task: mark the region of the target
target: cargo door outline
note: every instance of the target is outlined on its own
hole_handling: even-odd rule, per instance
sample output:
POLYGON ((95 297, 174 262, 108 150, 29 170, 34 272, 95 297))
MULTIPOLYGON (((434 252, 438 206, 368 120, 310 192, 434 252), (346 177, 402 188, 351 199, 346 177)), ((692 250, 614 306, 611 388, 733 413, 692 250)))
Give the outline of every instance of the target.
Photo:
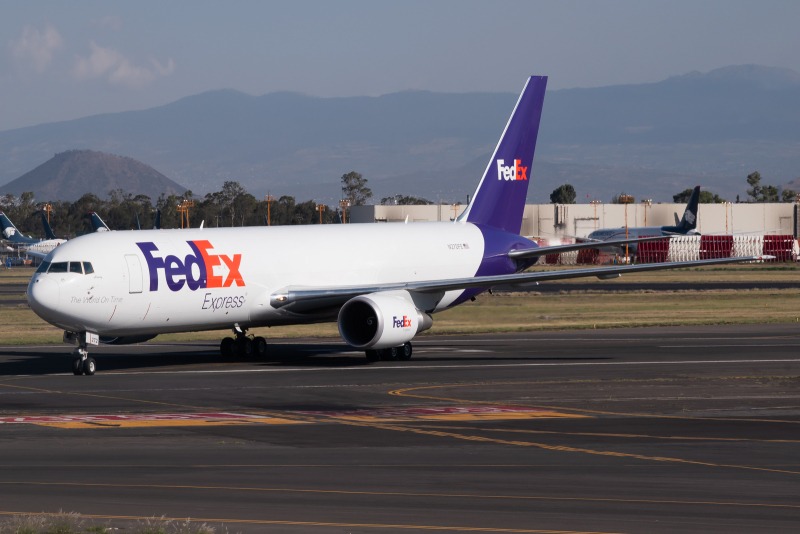
POLYGON ((129 275, 129 294, 142 293, 143 289, 143 276, 141 267, 141 263, 137 255, 125 255, 125 258, 129 275))

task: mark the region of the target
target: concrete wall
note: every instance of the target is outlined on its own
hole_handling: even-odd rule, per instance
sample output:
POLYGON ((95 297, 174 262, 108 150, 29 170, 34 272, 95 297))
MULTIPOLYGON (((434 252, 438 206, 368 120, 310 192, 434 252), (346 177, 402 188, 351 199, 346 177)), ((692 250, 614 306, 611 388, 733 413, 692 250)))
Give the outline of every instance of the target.
MULTIPOLYGON (((588 204, 560 205, 541 204, 525 206, 521 231, 521 235, 528 236, 574 235, 585 236, 596 229, 625 226, 625 205, 601 204, 596 207, 588 204)), ((702 233, 726 233, 768 231, 772 234, 794 234, 796 230, 796 204, 784 203, 765 204, 700 204, 698 212, 698 231, 702 233)), ((348 222, 358 223, 373 222, 403 222, 408 215, 408 222, 425 221, 450 221, 467 207, 460 205, 455 213, 450 205, 429 205, 425 206, 359 206, 351 209, 348 222)), ((627 206, 628 226, 653 226, 674 225, 676 216, 681 219, 686 205, 665 203, 648 206, 641 204, 631 204, 627 206)))

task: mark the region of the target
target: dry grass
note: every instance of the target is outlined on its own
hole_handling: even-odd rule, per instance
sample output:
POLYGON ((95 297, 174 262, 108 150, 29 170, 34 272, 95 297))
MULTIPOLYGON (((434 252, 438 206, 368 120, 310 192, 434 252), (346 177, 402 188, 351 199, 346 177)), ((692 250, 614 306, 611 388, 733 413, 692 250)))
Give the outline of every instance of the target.
MULTIPOLYGON (((60 512, 56 514, 20 514, 7 517, 0 524, 0 534, 78 534, 86 532, 91 533, 104 534, 111 531, 109 523, 85 525, 89 520, 76 513, 66 513, 60 512)), ((135 523, 123 529, 133 534, 215 534, 215 528, 205 523, 197 524, 187 519, 185 522, 153 517, 135 523)), ((223 529, 223 534, 227 534, 227 529, 223 529)))
MULTIPOLYGON (((732 290, 728 291, 646 292, 604 293, 580 292, 557 294, 517 293, 492 295, 484 294, 475 301, 435 315, 433 328, 425 335, 468 333, 647 326, 778 323, 796 322, 800 315, 800 290, 732 290)), ((29 308, 0 308, 0 344, 47 343, 61 343, 62 332, 41 320, 29 308)), ((335 323, 252 329, 250 333, 268 338, 303 337, 338 337, 338 331, 335 323)), ((156 340, 175 341, 217 339, 230 335, 230 330, 160 335, 156 340)))

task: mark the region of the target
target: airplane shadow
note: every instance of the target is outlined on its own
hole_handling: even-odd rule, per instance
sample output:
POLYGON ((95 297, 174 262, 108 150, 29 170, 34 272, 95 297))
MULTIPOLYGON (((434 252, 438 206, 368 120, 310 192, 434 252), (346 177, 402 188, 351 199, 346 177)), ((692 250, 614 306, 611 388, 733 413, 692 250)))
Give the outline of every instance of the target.
MULTIPOLYGON (((360 367, 402 364, 406 362, 368 362, 362 353, 344 344, 269 344, 267 353, 264 357, 248 356, 223 357, 218 351, 216 344, 157 343, 158 347, 143 344, 91 352, 91 356, 98 362, 98 373, 112 371, 161 370, 172 367, 189 369, 196 368, 213 368, 217 366, 234 366, 238 364, 277 367, 355 368, 360 367), (166 345, 167 350, 157 350, 166 345)), ((49 348, 0 347, 0 379, 11 376, 71 373, 72 347, 64 345, 61 351, 49 348)), ((427 352, 413 357, 410 363, 449 363, 458 362, 479 364, 488 363, 609 360, 609 357, 587 356, 574 357, 522 356, 498 353, 448 353, 444 349, 441 354, 427 352)))

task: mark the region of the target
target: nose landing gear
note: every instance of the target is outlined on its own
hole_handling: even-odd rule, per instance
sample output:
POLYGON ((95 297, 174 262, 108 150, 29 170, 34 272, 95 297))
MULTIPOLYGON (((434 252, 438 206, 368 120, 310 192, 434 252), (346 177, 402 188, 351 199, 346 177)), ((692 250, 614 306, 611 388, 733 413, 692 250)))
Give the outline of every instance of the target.
POLYGON ((94 375, 97 367, 94 359, 88 356, 86 337, 85 335, 78 335, 79 347, 74 350, 72 354, 76 356, 72 363, 72 371, 74 375, 80 375, 84 374, 88 376, 94 375))

